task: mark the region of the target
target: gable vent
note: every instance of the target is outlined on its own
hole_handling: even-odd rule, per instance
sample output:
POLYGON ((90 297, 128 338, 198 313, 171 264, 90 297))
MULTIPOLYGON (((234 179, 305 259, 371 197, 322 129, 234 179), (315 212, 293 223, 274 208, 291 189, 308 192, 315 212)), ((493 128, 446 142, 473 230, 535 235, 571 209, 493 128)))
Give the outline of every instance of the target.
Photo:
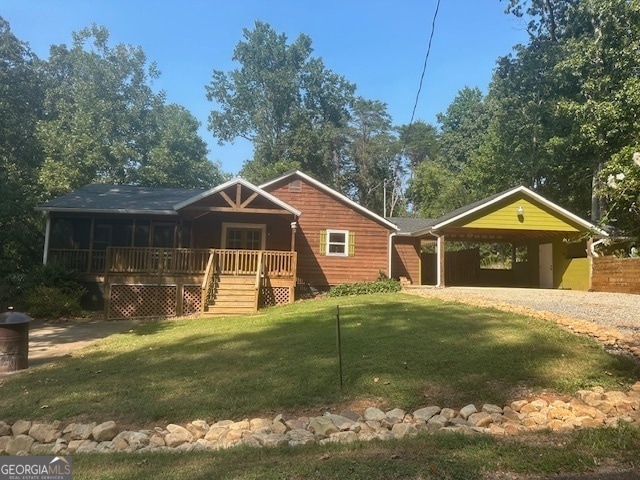
POLYGON ((301 192, 302 190, 302 183, 300 179, 295 179, 297 180, 292 180, 289 184, 289 191, 292 192, 301 192))

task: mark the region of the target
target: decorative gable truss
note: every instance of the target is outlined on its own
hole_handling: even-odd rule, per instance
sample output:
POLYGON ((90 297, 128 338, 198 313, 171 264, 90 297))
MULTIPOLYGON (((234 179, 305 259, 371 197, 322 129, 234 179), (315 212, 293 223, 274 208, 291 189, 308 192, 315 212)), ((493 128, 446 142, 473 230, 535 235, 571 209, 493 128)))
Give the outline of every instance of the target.
POLYGON ((300 216, 301 212, 263 190, 240 178, 237 178, 226 183, 195 196, 184 202, 175 205, 175 210, 202 212, 201 215, 211 212, 244 213, 273 214, 292 214, 296 217, 300 216))

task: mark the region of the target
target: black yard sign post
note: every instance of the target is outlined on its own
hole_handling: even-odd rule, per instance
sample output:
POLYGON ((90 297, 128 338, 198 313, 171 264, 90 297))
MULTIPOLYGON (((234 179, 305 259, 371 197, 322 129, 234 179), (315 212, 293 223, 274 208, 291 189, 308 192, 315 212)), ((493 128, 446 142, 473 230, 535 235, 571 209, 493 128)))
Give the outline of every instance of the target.
POLYGON ((340 318, 339 306, 337 306, 336 315, 336 333, 337 347, 339 367, 339 372, 340 388, 342 392, 343 384, 342 361, 341 346, 340 318))

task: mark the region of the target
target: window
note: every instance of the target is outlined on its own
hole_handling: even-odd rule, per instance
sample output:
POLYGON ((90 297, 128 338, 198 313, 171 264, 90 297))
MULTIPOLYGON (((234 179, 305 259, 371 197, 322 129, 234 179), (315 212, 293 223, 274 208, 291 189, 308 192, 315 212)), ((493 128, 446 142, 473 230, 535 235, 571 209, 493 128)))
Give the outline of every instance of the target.
POLYGON ((266 225, 258 224, 246 224, 226 223, 223 224, 222 248, 233 249, 264 250, 266 246, 266 225))
POLYGON ((330 256, 353 256, 355 252, 354 251, 355 238, 354 233, 347 230, 327 230, 320 233, 320 254, 330 256))

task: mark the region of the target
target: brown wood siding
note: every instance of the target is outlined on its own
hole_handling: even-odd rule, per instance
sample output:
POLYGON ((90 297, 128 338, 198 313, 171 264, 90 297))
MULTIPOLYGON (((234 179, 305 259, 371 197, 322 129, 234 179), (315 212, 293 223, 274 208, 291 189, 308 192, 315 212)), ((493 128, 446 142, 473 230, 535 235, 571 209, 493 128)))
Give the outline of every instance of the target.
POLYGON ((298 222, 298 229, 296 235, 296 249, 298 253, 298 277, 306 283, 321 287, 343 283, 375 280, 381 271, 387 274, 388 262, 388 239, 390 230, 386 227, 302 179, 300 191, 290 190, 289 183, 298 179, 293 176, 265 188, 273 195, 302 212, 298 222), (355 256, 341 257, 320 255, 320 232, 329 229, 348 230, 355 233, 355 256))
POLYGON ((290 225, 293 220, 293 216, 284 215, 254 214, 209 213, 193 221, 193 230, 192 234, 193 242, 193 248, 221 248, 222 230, 222 223, 255 224, 266 224, 266 250, 277 250, 290 251, 291 233, 290 225))
POLYGON ((420 285, 420 239, 408 237, 400 237, 396 236, 393 240, 392 267, 392 276, 397 279, 400 277, 405 277, 409 279, 413 285, 420 285))
POLYGON ((591 289, 592 291, 640 294, 640 258, 592 257, 592 266, 591 289))

